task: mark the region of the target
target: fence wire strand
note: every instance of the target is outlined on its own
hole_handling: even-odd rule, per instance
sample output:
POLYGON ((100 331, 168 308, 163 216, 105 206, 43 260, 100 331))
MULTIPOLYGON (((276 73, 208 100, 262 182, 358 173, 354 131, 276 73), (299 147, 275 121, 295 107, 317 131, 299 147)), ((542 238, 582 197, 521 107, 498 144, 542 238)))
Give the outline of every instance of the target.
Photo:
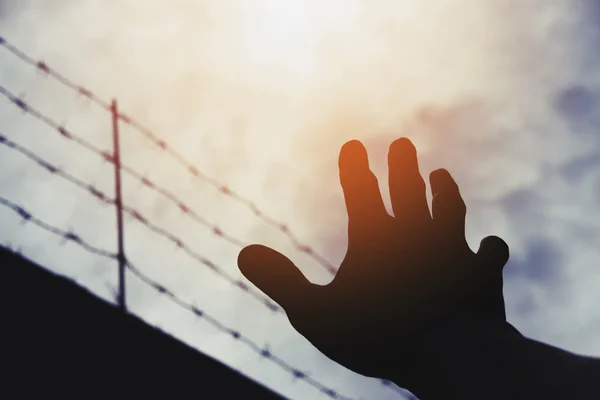
POLYGON ((24 208, 6 198, 0 197, 0 203, 5 207, 10 209, 20 216, 24 222, 29 222, 43 229, 44 230, 62 238, 63 240, 72 242, 77 244, 90 253, 103 257, 116 260, 117 256, 115 253, 96 247, 90 244, 80 236, 72 232, 60 229, 36 217, 24 208))

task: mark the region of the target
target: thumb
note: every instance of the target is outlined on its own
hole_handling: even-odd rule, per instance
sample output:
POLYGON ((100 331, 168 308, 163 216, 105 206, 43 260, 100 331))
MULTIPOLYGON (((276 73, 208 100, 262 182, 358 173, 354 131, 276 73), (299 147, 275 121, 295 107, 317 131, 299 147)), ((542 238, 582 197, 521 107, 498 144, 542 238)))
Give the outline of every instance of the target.
POLYGON ((250 245, 241 250, 238 256, 238 266, 243 275, 268 296, 280 305, 288 314, 293 310, 297 309, 307 298, 311 293, 313 285, 294 264, 292 261, 282 254, 268 247, 260 245, 250 245))

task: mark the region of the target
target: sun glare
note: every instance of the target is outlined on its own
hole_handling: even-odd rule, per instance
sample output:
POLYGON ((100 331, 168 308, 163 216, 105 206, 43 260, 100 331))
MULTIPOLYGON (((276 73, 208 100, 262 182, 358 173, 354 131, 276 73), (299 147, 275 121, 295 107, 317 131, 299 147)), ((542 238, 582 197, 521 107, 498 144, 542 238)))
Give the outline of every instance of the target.
POLYGON ((307 0, 256 0, 244 2, 241 34, 242 45, 246 66, 256 73, 266 73, 270 80, 285 80, 289 83, 305 83, 318 72, 319 66, 320 51, 322 44, 328 40, 332 33, 339 34, 341 30, 351 26, 351 20, 357 16, 358 2, 354 0, 322 2, 307 0))

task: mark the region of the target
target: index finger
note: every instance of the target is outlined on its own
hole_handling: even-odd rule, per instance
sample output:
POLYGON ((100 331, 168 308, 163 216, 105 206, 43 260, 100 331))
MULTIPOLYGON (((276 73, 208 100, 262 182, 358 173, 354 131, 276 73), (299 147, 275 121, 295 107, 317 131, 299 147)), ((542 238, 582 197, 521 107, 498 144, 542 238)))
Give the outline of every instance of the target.
POLYGON ((372 225, 387 215, 387 213, 379 187, 377 178, 369 168, 368 156, 365 148, 361 142, 357 140, 353 140, 343 145, 339 157, 339 166, 340 180, 345 200, 349 221, 349 225, 352 229, 356 228, 363 229, 372 225))

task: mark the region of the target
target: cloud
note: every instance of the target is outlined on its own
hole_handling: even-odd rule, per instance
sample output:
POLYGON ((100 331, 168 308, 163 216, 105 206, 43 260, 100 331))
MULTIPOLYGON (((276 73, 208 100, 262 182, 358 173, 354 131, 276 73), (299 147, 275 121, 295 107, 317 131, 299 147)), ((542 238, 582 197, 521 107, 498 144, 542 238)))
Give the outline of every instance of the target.
POLYGON ((579 84, 570 86, 560 90, 555 96, 553 103, 558 114, 566 120, 575 134, 585 135, 585 134, 597 136, 595 131, 600 125, 600 86, 592 87, 579 84))
POLYGON ((565 255, 560 242, 543 236, 539 236, 529 239, 525 244, 525 250, 519 254, 512 254, 505 270, 505 276, 509 279, 524 279, 529 281, 530 283, 543 285, 549 288, 559 286, 564 277, 565 263, 565 255))
POLYGON ((15 0, 4 0, 0 2, 0 20, 7 21, 13 13, 16 6, 17 1, 15 0))
POLYGON ((577 157, 560 167, 559 172, 565 180, 572 182, 579 182, 591 171, 597 171, 600 166, 600 155, 595 151, 591 154, 580 157, 577 157))
POLYGON ((497 201, 507 214, 516 218, 531 215, 532 211, 540 204, 541 199, 535 190, 523 188, 510 192, 497 201))

